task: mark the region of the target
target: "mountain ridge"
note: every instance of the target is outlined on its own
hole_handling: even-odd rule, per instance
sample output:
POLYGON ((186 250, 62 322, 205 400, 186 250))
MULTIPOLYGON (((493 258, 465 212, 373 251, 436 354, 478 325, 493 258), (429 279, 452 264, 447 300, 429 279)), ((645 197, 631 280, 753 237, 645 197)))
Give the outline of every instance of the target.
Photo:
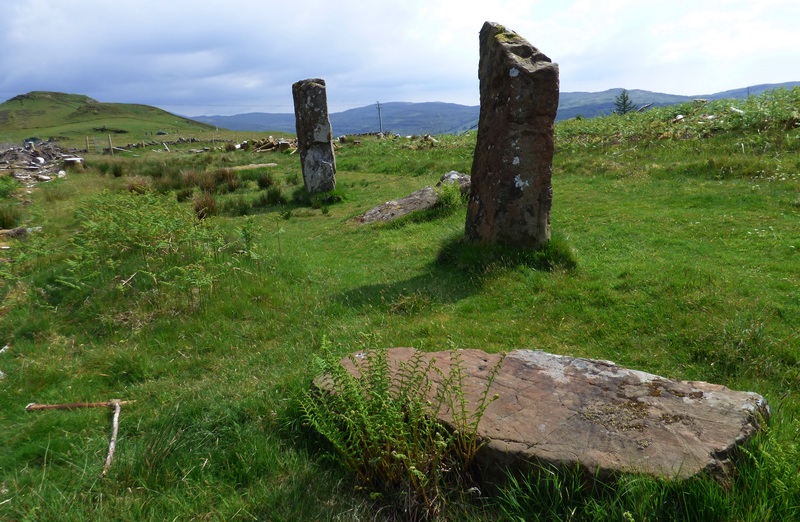
MULTIPOLYGON (((381 130, 404 134, 435 134, 458 133, 477 127, 480 107, 441 102, 380 102, 382 126, 378 118, 377 105, 371 105, 329 114, 334 134, 363 134, 381 130)), ((252 112, 226 116, 191 116, 193 120, 236 131, 268 131, 295 132, 294 113, 274 113, 252 112)), ((710 94, 685 96, 635 89, 627 90, 632 102, 639 107, 649 104, 655 106, 664 106, 687 102, 697 99, 745 98, 750 95, 757 95, 771 89, 799 87, 800 82, 785 82, 776 84, 762 84, 710 94)), ((614 100, 624 89, 614 88, 599 92, 561 92, 557 121, 580 116, 589 118, 609 114, 615 109, 614 100)))
MULTIPOLYGON (((174 133, 213 131, 215 127, 232 131, 281 132, 295 134, 294 113, 272 113, 254 112, 228 116, 179 116, 156 107, 139 104, 103 103, 84 95, 42 91, 33 91, 12 98, 0 104, 0 141, 26 138, 29 132, 66 139, 76 139, 96 133, 128 133, 132 141, 141 141, 143 137, 164 130, 174 133)), ((443 102, 388 102, 380 104, 380 121, 376 104, 329 114, 335 135, 369 133, 381 130, 401 134, 437 134, 460 133, 477 127, 480 107, 443 102)), ((635 89, 627 91, 632 102, 639 107, 648 104, 655 106, 673 105, 699 99, 744 98, 778 88, 800 87, 800 82, 786 82, 778 84, 762 84, 705 95, 687 96, 667 94, 635 89)), ((557 121, 579 116, 589 118, 613 112, 615 99, 624 89, 616 88, 600 92, 561 92, 557 121)))

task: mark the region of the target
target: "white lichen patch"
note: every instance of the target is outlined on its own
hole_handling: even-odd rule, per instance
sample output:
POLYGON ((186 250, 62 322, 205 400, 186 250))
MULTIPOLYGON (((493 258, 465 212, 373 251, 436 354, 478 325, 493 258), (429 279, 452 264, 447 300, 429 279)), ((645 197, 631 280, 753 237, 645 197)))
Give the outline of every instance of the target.
POLYGON ((517 175, 514 180, 516 188, 523 189, 529 186, 529 182, 527 180, 523 180, 520 175, 517 175))
POLYGON ((648 383, 661 378, 656 375, 636 370, 622 368, 618 367, 611 361, 576 358, 545 353, 539 350, 520 350, 510 353, 509 356, 537 366, 556 382, 568 382, 570 379, 569 375, 574 375, 576 371, 591 383, 600 380, 610 381, 619 380, 628 377, 634 377, 644 384, 648 383))
POLYGON ((516 166, 520 164, 520 158, 518 157, 514 157, 512 161, 512 165, 516 166))
POLYGON ((514 68, 511 68, 509 73, 510 77, 514 78, 518 76, 520 72, 518 68, 512 67, 514 68))
POLYGON ((559 356, 554 356, 538 350, 518 350, 509 354, 508 357, 518 359, 532 366, 536 366, 538 371, 542 372, 556 382, 565 383, 570 382, 570 379, 565 375, 564 371, 566 363, 566 358, 559 356))
POLYGON ((317 142, 324 143, 330 141, 330 137, 331 133, 330 126, 320 123, 315 126, 314 133, 314 141, 317 142))

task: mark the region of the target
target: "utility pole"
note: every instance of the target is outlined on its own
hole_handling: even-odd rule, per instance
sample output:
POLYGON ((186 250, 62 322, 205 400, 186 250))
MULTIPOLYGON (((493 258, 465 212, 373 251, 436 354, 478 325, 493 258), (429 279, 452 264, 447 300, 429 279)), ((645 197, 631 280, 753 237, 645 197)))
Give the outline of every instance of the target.
POLYGON ((383 133, 382 126, 381 107, 379 100, 377 103, 376 101, 378 114, 379 122, 379 127, 381 135, 383 133))

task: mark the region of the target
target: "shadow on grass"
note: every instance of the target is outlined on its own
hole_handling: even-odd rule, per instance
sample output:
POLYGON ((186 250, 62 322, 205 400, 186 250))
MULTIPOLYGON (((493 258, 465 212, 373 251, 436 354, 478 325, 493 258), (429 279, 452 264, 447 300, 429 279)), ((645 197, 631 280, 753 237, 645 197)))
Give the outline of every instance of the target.
POLYGON ((372 308, 382 310, 388 313, 410 315, 427 309, 434 304, 449 304, 457 302, 478 292, 487 284, 507 271, 524 267, 536 271, 548 272, 559 271, 571 271, 578 266, 573 250, 562 236, 555 234, 544 249, 537 250, 500 245, 486 245, 469 242, 458 233, 443 243, 436 260, 428 265, 423 273, 407 280, 388 283, 378 283, 359 287, 334 297, 335 302, 350 309, 372 308))

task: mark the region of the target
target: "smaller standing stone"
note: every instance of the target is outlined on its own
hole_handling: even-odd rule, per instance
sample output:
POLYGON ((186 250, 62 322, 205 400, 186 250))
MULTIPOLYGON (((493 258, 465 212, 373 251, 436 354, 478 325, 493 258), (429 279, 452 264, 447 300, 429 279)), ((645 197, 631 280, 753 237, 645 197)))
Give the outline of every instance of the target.
POLYGON ((326 192, 335 189, 335 175, 336 169, 332 138, 332 130, 328 113, 325 81, 321 79, 306 79, 294 83, 292 87, 295 111, 297 136, 305 188, 308 193, 326 192))

